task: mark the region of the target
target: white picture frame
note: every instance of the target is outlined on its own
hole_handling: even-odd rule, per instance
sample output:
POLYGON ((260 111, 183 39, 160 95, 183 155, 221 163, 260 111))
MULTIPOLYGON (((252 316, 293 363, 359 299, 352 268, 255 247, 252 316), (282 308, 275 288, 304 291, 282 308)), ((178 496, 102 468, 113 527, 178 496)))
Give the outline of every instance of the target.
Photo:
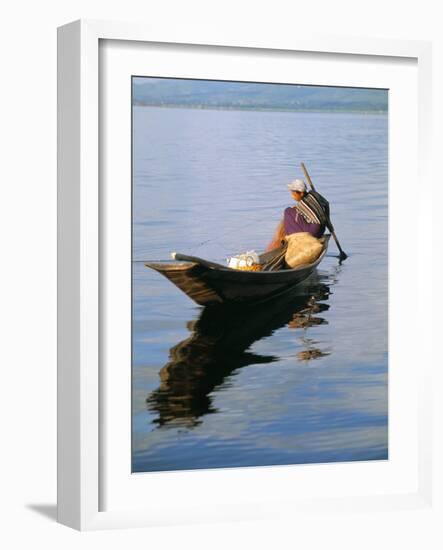
MULTIPOLYGON (((59 230, 58 249, 59 298, 58 313, 58 521, 80 530, 241 519, 256 519, 268 517, 290 517, 293 513, 361 510, 367 512, 404 509, 431 509, 433 493, 431 429, 432 409, 432 358, 430 345, 425 353, 415 388, 417 403, 416 423, 418 428, 416 461, 412 466, 418 466, 416 484, 404 490, 387 490, 385 494, 329 492, 327 497, 314 490, 301 501, 293 501, 277 491, 271 496, 255 494, 253 488, 260 476, 268 482, 286 484, 290 469, 279 468, 256 469, 252 475, 239 469, 226 474, 231 482, 250 483, 249 505, 229 503, 229 496, 222 497, 217 507, 197 506, 186 509, 179 503, 173 511, 155 504, 155 493, 167 478, 171 487, 176 483, 186 483, 190 475, 196 483, 208 485, 217 478, 217 484, 229 480, 222 472, 207 471, 196 473, 163 473, 163 480, 145 479, 151 488, 151 505, 142 507, 128 503, 129 497, 104 510, 101 486, 106 478, 103 454, 107 448, 101 423, 106 412, 101 384, 103 365, 100 350, 103 304, 108 295, 100 286, 103 266, 102 232, 107 227, 100 224, 100 213, 103 207, 100 179, 100 46, 101 41, 123 41, 127 44, 175 44, 176 49, 193 43, 198 48, 228 48, 230 53, 251 51, 302 52, 318 55, 328 54, 356 59, 389 58, 392 63, 410 58, 416 63, 418 88, 418 140, 417 163, 419 184, 430 180, 431 123, 432 117, 430 91, 431 67, 431 48, 430 43, 305 35, 298 32, 296 37, 282 37, 278 41, 248 36, 225 42, 224 37, 187 36, 185 31, 168 36, 142 25, 95 21, 78 21, 59 28, 58 37, 58 180, 59 184, 58 207, 59 230)), ((432 292, 429 283, 417 296, 418 312, 432 292)), ((419 250, 420 262, 430 260, 432 245, 419 250)), ((350 465, 342 464, 335 467, 336 476, 343 475, 350 465)), ((426 275, 419 269, 417 283, 426 275)), ((142 483, 135 475, 130 485, 142 483)), ((300 476, 310 476, 306 469, 300 476)))

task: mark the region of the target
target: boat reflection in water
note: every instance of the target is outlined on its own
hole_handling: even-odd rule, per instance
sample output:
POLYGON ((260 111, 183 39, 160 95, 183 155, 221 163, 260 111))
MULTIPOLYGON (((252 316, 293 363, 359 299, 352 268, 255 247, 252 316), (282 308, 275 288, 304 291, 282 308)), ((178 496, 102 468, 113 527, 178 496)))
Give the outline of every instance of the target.
POLYGON ((284 326, 294 329, 299 329, 301 333, 297 347, 301 345, 303 349, 296 354, 297 359, 304 362, 326 356, 329 352, 318 348, 315 341, 307 337, 305 329, 328 322, 319 315, 330 308, 325 302, 329 298, 331 280, 327 277, 314 273, 309 279, 291 291, 280 296, 253 306, 239 306, 215 305, 205 307, 196 321, 190 321, 187 326, 192 332, 190 336, 170 349, 170 360, 160 371, 160 387, 150 394, 146 401, 148 409, 158 414, 154 421, 159 427, 178 426, 190 428, 201 423, 201 417, 207 414, 217 412, 212 403, 211 394, 215 388, 221 385, 227 377, 242 367, 253 364, 270 363, 280 358, 272 355, 259 355, 246 350, 255 342, 270 335, 275 331, 284 326))

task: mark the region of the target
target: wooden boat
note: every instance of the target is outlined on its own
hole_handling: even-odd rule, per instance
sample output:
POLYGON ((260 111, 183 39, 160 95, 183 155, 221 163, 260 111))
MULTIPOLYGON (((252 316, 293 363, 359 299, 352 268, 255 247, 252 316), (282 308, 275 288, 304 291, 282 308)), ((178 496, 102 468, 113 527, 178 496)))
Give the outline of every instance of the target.
MULTIPOLYGON (((218 303, 249 303, 263 300, 277 295, 293 287, 308 278, 325 256, 327 249, 330 235, 325 235, 321 239, 323 246, 322 253, 316 261, 293 269, 282 267, 276 270, 246 271, 231 268, 196 257, 176 253, 174 262, 146 262, 146 266, 157 271, 168 279, 198 304, 207 305, 218 303)), ((283 247, 259 255, 260 264, 267 265, 274 259, 282 256, 283 247)))

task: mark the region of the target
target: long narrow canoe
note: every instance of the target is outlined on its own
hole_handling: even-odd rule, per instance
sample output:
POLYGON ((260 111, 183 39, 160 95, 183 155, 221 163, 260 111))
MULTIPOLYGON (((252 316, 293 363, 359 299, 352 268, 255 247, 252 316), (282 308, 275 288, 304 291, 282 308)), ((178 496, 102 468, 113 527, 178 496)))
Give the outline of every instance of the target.
MULTIPOLYGON (((147 262, 145 265, 163 275, 198 304, 205 305, 220 303, 249 303, 262 300, 279 294, 293 287, 308 278, 322 260, 326 254, 330 235, 326 235, 321 238, 323 245, 323 251, 317 260, 313 263, 300 266, 294 269, 281 269, 273 271, 244 271, 231 268, 196 257, 190 257, 179 254, 176 255, 177 261, 169 262, 147 262)), ((279 248, 260 255, 260 264, 266 264, 281 254, 283 250, 279 248)))

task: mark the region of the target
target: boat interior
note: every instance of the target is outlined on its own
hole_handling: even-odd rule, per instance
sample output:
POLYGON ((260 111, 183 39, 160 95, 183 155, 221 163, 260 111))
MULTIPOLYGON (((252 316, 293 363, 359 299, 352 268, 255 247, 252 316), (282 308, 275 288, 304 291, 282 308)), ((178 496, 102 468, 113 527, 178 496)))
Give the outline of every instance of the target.
MULTIPOLYGON (((282 246, 276 249, 260 254, 259 257, 260 265, 262 266, 261 271, 276 271, 294 269, 288 266, 285 261, 286 244, 282 244, 282 246)), ((323 255, 329 239, 329 235, 322 236, 318 240, 322 243, 323 247, 323 252, 320 257, 323 255)), ((301 265, 297 269, 306 267, 307 266, 301 265)))

